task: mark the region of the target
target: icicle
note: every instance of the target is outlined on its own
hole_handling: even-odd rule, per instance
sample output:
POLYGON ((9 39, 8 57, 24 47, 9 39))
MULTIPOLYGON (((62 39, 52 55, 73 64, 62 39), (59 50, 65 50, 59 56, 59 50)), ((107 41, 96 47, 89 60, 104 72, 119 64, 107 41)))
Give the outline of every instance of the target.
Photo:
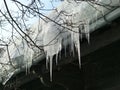
POLYGON ((64 35, 63 33, 63 43, 62 41, 63 45, 65 54, 65 58, 67 54, 67 50, 66 52, 67 48, 67 44, 69 44, 70 43, 68 39, 69 38, 68 35, 68 31, 66 34, 66 31, 64 35))
MULTIPOLYGON (((75 32, 71 31, 71 50, 73 54, 73 58, 75 56, 74 45, 74 33, 75 32)), ((74 14, 72 14, 71 19, 71 23, 73 23, 74 19, 74 14)), ((72 26, 71 29, 72 31, 72 26)))
MULTIPOLYGON (((78 53, 79 66, 80 69, 81 67, 81 62, 80 49, 80 40, 79 33, 74 33, 74 43, 78 53)), ((75 30, 75 31, 79 32, 79 29, 77 28, 73 30, 75 30)))
POLYGON ((56 65, 58 65, 58 53, 56 53, 56 65))
POLYGON ((74 57, 74 42, 73 44, 74 38, 74 32, 72 30, 71 35, 71 51, 73 54, 74 57))
POLYGON ((81 68, 81 61, 80 48, 80 42, 79 39, 77 44, 78 54, 79 64, 79 68, 81 68))
POLYGON ((87 33, 86 31, 86 37, 88 41, 89 44, 90 42, 90 35, 89 31, 90 33, 89 28, 89 22, 87 22, 86 29, 87 33))
POLYGON ((48 69, 49 57, 50 56, 46 55, 46 69, 48 69))
POLYGON ((59 42, 59 51, 61 52, 58 52, 59 54, 60 61, 61 59, 61 54, 62 44, 61 46, 62 40, 60 37, 59 42))
POLYGON ((53 62, 52 63, 53 59, 52 61, 53 57, 54 56, 50 56, 50 80, 52 83, 52 64, 53 62))
POLYGON ((76 46, 78 54, 79 66, 80 69, 81 67, 81 61, 80 48, 80 44, 79 37, 79 33, 77 33, 77 39, 76 37, 77 41, 76 46))
POLYGON ((25 66, 26 70, 26 75, 30 73, 30 68, 27 60, 26 67, 25 66))
POLYGON ((81 42, 83 37, 83 36, 82 32, 84 28, 83 24, 80 24, 79 26, 80 36, 81 42))
POLYGON ((61 61, 61 50, 59 53, 59 58, 61 61))

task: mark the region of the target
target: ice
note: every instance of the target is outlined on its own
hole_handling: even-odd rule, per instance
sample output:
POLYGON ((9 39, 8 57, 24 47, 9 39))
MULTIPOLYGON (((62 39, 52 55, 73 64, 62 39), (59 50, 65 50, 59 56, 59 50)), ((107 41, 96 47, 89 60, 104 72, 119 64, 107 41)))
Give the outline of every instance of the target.
POLYGON ((75 46, 78 53, 78 56, 79 66, 81 69, 81 61, 80 48, 80 36, 79 29, 77 28, 73 30, 79 33, 75 33, 73 34, 74 36, 73 42, 75 46))
MULTIPOLYGON (((97 21, 98 18, 101 17, 106 10, 106 9, 96 4, 90 3, 93 5, 87 4, 89 3, 82 1, 84 2, 77 3, 73 0, 64 0, 66 1, 62 3, 62 5, 57 8, 58 12, 60 13, 58 18, 56 12, 54 12, 47 16, 52 19, 56 18, 56 22, 60 23, 67 23, 64 25, 63 26, 67 27, 67 28, 64 28, 54 23, 49 20, 48 19, 49 23, 46 23, 46 26, 48 27, 44 28, 44 29, 43 45, 48 45, 44 47, 44 51, 46 52, 46 58, 47 56, 46 62, 49 63, 50 63, 50 81, 52 81, 52 66, 53 60, 52 60, 54 55, 56 55, 56 65, 58 65, 58 56, 60 60, 61 58, 61 51, 63 47, 65 50, 65 57, 66 55, 66 48, 69 44, 70 48, 69 52, 73 54, 73 57, 75 52, 74 48, 75 48, 78 54, 79 67, 81 68, 81 61, 80 44, 80 39, 85 38, 83 37, 84 35, 87 40, 89 44, 90 42, 90 29, 89 31, 90 23, 96 21, 97 21), (61 14, 62 10, 64 13, 65 14, 61 14), (66 32, 68 34, 66 34, 62 32, 66 32), (70 38, 68 40, 67 36, 68 37, 70 38), (52 16, 53 14, 54 13, 54 16, 52 16), (94 15, 92 14, 95 13, 94 15), (55 40, 53 39, 56 38, 55 40), (48 58, 49 56, 49 60, 48 58), (67 42, 66 40, 67 39, 67 42), (51 41, 52 40, 54 41, 51 41)), ((103 2, 103 0, 100 1, 103 2)))
POLYGON ((88 40, 88 43, 90 43, 90 36, 89 25, 89 21, 86 21, 86 25, 84 26, 85 28, 86 39, 88 40))
POLYGON ((46 56, 46 69, 48 69, 49 60, 49 56, 46 56))
POLYGON ((50 56, 50 80, 52 83, 52 68, 53 64, 52 66, 53 62, 53 56, 50 56))
MULTIPOLYGON (((11 60, 13 64, 16 68, 12 68, 14 67, 10 65, 4 65, 5 68, 4 69, 0 63, 0 77, 3 78, 2 82, 5 83, 8 81, 15 72, 17 70, 22 68, 26 69, 26 73, 30 72, 29 71, 30 66, 33 64, 32 61, 33 59, 38 60, 32 57, 37 54, 38 56, 43 55, 42 51, 43 52, 45 53, 46 61, 46 69, 49 69, 50 71, 50 81, 52 81, 52 76, 53 62, 55 61, 57 66, 59 64, 58 61, 58 60, 62 59, 61 56, 62 55, 61 50, 64 49, 65 51, 65 56, 68 55, 69 52, 66 52, 68 48, 67 49, 68 45, 70 48, 69 48, 70 54, 72 53, 74 57, 75 53, 75 49, 76 50, 78 55, 79 66, 81 69, 81 55, 80 51, 81 47, 81 42, 84 37, 88 40, 88 43, 90 43, 90 24, 92 23, 94 27, 92 28, 96 29, 95 22, 97 23, 98 18, 100 18, 105 14, 106 14, 111 11, 101 6, 99 6, 96 4, 91 3, 92 5, 89 4, 85 1, 81 1, 76 3, 75 0, 65 0, 59 7, 58 5, 57 11, 52 11, 47 17, 49 18, 44 18, 44 20, 40 20, 32 26, 31 27, 29 31, 27 32, 29 36, 34 40, 37 45, 42 47, 43 51, 39 50, 34 46, 32 46, 26 42, 23 38, 20 38, 14 41, 16 42, 11 44, 10 43, 9 48, 11 60), (56 56, 56 60, 53 60, 53 57, 56 56), (55 22, 54 22, 49 19, 55 20, 55 22)), ((119 0, 95 0, 99 3, 101 2, 106 4, 110 3, 112 5, 117 5, 119 4, 119 0), (112 1, 112 3, 109 2, 112 1)), ((1 56, 0 61, 2 63, 10 63, 7 51, 1 56)), ((44 58, 39 58, 39 60, 40 60, 44 58)))
POLYGON ((58 52, 56 55, 56 65, 58 65, 58 52))
POLYGON ((78 39, 76 47, 78 52, 78 56, 79 64, 79 68, 81 68, 81 61, 80 48, 80 41, 78 39))
POLYGON ((74 52, 75 54, 74 49, 74 32, 71 31, 71 51, 73 54, 74 57, 74 52))

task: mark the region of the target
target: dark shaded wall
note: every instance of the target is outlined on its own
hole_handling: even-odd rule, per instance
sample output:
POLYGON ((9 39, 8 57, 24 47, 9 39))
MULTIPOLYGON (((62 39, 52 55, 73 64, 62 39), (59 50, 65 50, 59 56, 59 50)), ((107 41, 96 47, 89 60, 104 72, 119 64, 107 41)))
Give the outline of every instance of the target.
POLYGON ((73 62, 64 66, 63 66, 57 70, 53 72, 53 81, 51 84, 49 81, 49 73, 44 75, 44 80, 46 84, 48 84, 49 87, 44 86, 40 81, 40 79, 37 79, 30 82, 22 86, 21 89, 26 90, 120 90, 120 40, 119 40, 116 42, 112 43, 112 44, 102 48, 84 57, 82 57, 82 66, 81 71, 78 67, 78 62, 76 61, 73 62))

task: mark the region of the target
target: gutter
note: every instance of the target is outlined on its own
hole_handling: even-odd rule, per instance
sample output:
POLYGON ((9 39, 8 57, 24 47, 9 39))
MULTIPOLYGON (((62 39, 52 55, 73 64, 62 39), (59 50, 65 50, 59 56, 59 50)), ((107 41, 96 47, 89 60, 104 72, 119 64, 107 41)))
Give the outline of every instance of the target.
POLYGON ((120 7, 119 7, 115 9, 111 12, 107 13, 104 17, 103 19, 103 17, 99 18, 96 22, 91 24, 90 27, 90 32, 92 32, 98 29, 99 28, 104 26, 114 20, 118 18, 119 16, 120 18, 120 7), (106 21, 107 19, 107 23, 106 21), (106 20, 105 21, 105 19, 106 19, 106 20))

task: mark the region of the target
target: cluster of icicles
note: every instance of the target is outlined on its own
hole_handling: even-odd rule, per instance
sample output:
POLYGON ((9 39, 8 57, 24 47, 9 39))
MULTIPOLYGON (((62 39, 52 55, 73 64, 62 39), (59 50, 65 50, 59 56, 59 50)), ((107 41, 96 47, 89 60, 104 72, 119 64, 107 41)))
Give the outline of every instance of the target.
MULTIPOLYGON (((42 27, 42 34, 44 49, 46 56, 46 66, 47 70, 49 67, 50 71, 50 81, 52 81, 52 76, 53 60, 53 56, 56 56, 56 66, 58 63, 58 57, 60 54, 62 49, 64 49, 66 54, 66 48, 69 44, 70 48, 70 52, 73 52, 73 55, 75 50, 76 50, 78 54, 79 66, 80 68, 81 66, 80 43, 80 38, 81 40, 84 35, 87 39, 89 43, 89 29, 90 19, 94 17, 91 13, 94 13, 96 11, 94 8, 93 12, 87 11, 85 7, 81 7, 88 5, 86 2, 84 2, 80 4, 75 3, 74 0, 70 0, 73 2, 71 3, 70 3, 67 1, 66 1, 59 7, 58 8, 59 16, 58 18, 58 13, 55 11, 52 12, 48 17, 49 17, 53 20, 55 19, 56 22, 62 24, 60 23, 64 23, 63 26, 61 26, 52 21, 48 20, 49 23, 44 23, 42 27), (62 13, 60 13, 62 9, 63 11, 64 9, 64 14, 62 13), (84 12, 82 12, 83 11, 84 9, 84 12), (81 11, 82 13, 81 15, 81 11), (89 14, 91 15, 88 15, 89 14)), ((92 7, 88 8, 91 10, 92 7)))
POLYGON ((80 39, 82 39, 83 34, 81 32, 85 31, 84 32, 84 35, 87 39, 89 43, 89 22, 84 22, 86 23, 85 25, 81 24, 78 28, 70 28, 68 25, 68 29, 69 28, 72 30, 64 29, 64 31, 61 27, 61 26, 56 25, 56 28, 55 26, 53 27, 51 23, 47 24, 48 28, 46 28, 50 30, 45 30, 44 34, 44 38, 43 41, 44 45, 48 44, 48 45, 44 47, 44 49, 46 56, 46 66, 47 70, 49 67, 50 71, 50 81, 52 81, 52 76, 53 60, 53 56, 56 56, 56 65, 58 65, 58 56, 61 57, 60 54, 61 56, 61 50, 64 49, 65 51, 65 55, 66 53, 66 49, 69 44, 70 48, 70 54, 72 51, 73 55, 75 50, 76 50, 78 54, 79 66, 80 67, 81 67, 80 46, 80 39), (50 24, 50 28, 49 26, 50 24))
MULTIPOLYGON (((89 43, 89 33, 90 33, 92 29, 96 29, 96 23, 97 19, 103 16, 112 10, 113 7, 111 7, 111 10, 108 10, 107 8, 100 5, 99 6, 100 2, 103 4, 107 5, 109 4, 114 6, 119 5, 119 2, 120 0, 95 0, 98 4, 91 3, 91 4, 85 1, 81 1, 76 3, 77 0, 64 0, 64 1, 57 9, 57 13, 56 10, 54 10, 46 17, 48 17, 52 20, 47 19, 49 18, 44 18, 44 20, 41 19, 40 22, 35 23, 30 29, 30 30, 29 34, 33 41, 39 46, 45 46, 43 47, 46 57, 46 66, 47 70, 49 67, 50 71, 50 81, 52 81, 52 74, 53 60, 53 56, 56 56, 56 66, 58 63, 58 57, 60 54, 62 49, 64 49, 66 54, 66 51, 68 45, 70 48, 70 50, 68 50, 74 54, 75 48, 78 53, 79 67, 81 67, 80 41, 84 35, 86 37, 89 43), (58 24, 54 23, 57 22, 58 24), (94 24, 94 25, 92 24, 93 22, 94 24), (91 22, 91 26, 90 24, 91 22)), ((26 66, 26 73, 28 69, 32 64, 32 62, 35 62, 36 58, 35 60, 34 55, 38 54, 38 52, 41 56, 39 59, 39 60, 43 59, 41 54, 41 51, 37 49, 39 48, 34 47, 31 49, 26 41, 24 40, 21 37, 17 39, 15 43, 11 44, 9 47, 9 51, 12 62, 17 68, 13 68, 13 66, 6 64, 3 66, 6 68, 3 68, 1 64, 0 69, 0 77, 4 79, 0 79, 0 82, 3 82, 4 85, 14 73, 21 71, 20 70, 22 66, 23 70, 26 66)), ((0 59, 1 62, 4 63, 9 63, 9 57, 7 51, 7 49, 0 59)), ((101 20, 102 21, 97 22, 97 26, 100 25, 105 22, 101 20)))

